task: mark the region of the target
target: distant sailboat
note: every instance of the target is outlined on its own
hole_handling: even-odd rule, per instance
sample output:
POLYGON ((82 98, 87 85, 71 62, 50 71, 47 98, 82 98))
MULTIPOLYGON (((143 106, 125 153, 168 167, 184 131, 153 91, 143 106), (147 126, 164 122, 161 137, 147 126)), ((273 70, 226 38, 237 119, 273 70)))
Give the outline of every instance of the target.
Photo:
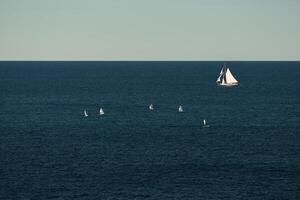
POLYGON ((153 104, 150 104, 149 106, 149 110, 154 110, 153 104))
POLYGON ((183 107, 180 105, 178 109, 178 112, 183 112, 183 107))
POLYGON ((84 117, 88 117, 87 111, 85 109, 84 112, 84 117))
POLYGON ((203 127, 206 128, 204 127, 209 127, 209 126, 204 118, 203 123, 203 127))
POLYGON ((104 115, 104 112, 102 108, 100 108, 99 113, 99 115, 104 115))
POLYGON ((218 84, 222 86, 231 86, 238 85, 238 82, 234 77, 231 72, 229 68, 224 64, 222 68, 218 78, 216 82, 218 84))

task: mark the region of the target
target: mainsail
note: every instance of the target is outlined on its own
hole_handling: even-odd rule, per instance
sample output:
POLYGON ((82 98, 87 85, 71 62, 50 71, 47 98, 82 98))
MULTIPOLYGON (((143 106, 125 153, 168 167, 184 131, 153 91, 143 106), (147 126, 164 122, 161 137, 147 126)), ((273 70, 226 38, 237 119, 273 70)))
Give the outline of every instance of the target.
POLYGON ((227 68, 226 73, 226 82, 229 84, 237 84, 238 82, 233 76, 229 68, 227 68))

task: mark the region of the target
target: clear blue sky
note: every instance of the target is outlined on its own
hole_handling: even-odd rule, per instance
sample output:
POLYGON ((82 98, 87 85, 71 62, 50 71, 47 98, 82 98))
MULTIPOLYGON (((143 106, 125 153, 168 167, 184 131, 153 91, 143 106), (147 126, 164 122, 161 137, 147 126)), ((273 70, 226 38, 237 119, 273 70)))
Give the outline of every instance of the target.
POLYGON ((300 0, 146 0, 0 0, 0 60, 300 60, 300 0))

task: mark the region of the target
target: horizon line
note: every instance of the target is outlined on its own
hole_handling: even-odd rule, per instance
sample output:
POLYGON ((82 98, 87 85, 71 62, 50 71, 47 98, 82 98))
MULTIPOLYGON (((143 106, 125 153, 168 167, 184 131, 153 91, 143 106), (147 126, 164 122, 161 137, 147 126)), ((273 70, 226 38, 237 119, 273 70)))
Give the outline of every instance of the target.
POLYGON ((23 59, 17 60, 18 59, 6 60, 1 60, 0 58, 0 62, 77 62, 75 61, 82 62, 300 62, 300 59, 290 59, 292 60, 286 59, 260 59, 256 60, 252 59, 247 60, 247 59, 236 60, 232 59, 228 59, 220 60, 222 59, 214 60, 205 60, 179 59, 170 60, 168 59, 159 59, 155 60, 141 59, 104 59, 100 60, 96 59, 89 59, 91 60, 85 59, 35 59, 27 59, 21 60, 23 59))

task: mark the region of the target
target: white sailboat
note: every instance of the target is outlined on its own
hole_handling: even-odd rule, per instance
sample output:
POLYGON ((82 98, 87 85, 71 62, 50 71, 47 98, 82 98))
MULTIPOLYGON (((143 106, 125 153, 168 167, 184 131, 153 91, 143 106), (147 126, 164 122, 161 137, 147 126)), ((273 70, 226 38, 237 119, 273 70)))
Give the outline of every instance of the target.
POLYGON ((204 127, 209 127, 209 126, 204 118, 203 123, 203 127, 206 128, 204 127))
POLYGON ((149 106, 149 110, 154 110, 153 104, 150 104, 149 106))
POLYGON ((102 108, 100 108, 99 113, 99 115, 104 115, 104 112, 102 108))
POLYGON ((183 112, 183 107, 180 105, 178 109, 178 112, 183 112))
POLYGON ((224 64, 219 75, 218 79, 216 81, 217 84, 223 86, 233 86, 238 85, 238 82, 232 74, 229 68, 224 64))
POLYGON ((84 112, 84 117, 88 117, 87 111, 85 109, 84 112))

